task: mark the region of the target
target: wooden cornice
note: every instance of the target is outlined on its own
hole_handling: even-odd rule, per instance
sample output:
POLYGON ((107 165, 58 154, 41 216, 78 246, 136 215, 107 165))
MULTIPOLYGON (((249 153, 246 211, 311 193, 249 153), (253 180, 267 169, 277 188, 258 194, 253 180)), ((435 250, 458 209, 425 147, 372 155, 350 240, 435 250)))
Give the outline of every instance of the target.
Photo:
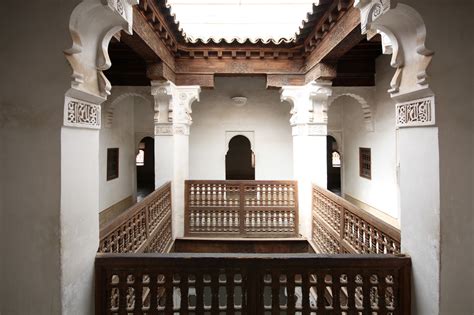
MULTIPOLYGON (((154 0, 141 0, 139 5, 134 7, 133 35, 122 34, 120 41, 128 46, 148 64, 148 77, 170 80, 179 85, 188 85, 197 84, 203 87, 214 87, 214 75, 267 75, 267 87, 276 87, 287 85, 302 85, 316 79, 334 79, 338 74, 339 69, 347 69, 347 62, 339 64, 339 59, 362 41, 364 37, 360 31, 360 12, 353 5, 354 0, 320 0, 320 5, 314 7, 294 41, 265 41, 261 40, 240 42, 236 40, 229 41, 221 40, 211 40, 207 42, 200 40, 193 42, 187 41, 185 35, 164 1, 154 0)), ((351 67, 345 77, 349 78, 353 75, 351 67)), ((365 77, 359 82, 372 82, 365 77)))

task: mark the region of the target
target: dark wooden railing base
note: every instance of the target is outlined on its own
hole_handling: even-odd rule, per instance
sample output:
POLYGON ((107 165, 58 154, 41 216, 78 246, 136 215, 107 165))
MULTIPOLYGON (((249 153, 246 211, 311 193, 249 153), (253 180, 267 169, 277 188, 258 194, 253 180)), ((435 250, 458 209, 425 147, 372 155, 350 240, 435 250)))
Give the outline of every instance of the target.
POLYGON ((98 254, 96 261, 96 314, 203 314, 207 312, 211 314, 296 314, 294 313, 323 315, 332 314, 410 314, 410 258, 387 255, 325 255, 303 254, 98 254))

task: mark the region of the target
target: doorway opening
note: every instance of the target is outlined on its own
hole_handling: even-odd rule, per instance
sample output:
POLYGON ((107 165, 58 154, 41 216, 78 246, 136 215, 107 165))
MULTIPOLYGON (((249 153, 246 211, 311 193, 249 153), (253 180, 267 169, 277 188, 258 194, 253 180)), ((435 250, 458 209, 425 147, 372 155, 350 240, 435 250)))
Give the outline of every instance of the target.
POLYGON ((138 154, 136 155, 137 193, 137 202, 140 202, 145 197, 149 194, 154 191, 155 185, 155 170, 154 143, 154 139, 150 137, 144 137, 140 142, 138 148, 138 154))
POLYGON ((327 136, 327 189, 335 193, 336 194, 341 195, 341 157, 336 139, 331 136, 327 136))
POLYGON ((232 138, 229 143, 229 149, 226 155, 226 180, 255 180, 255 156, 251 148, 251 144, 250 140, 246 137, 241 135, 237 135, 232 138))

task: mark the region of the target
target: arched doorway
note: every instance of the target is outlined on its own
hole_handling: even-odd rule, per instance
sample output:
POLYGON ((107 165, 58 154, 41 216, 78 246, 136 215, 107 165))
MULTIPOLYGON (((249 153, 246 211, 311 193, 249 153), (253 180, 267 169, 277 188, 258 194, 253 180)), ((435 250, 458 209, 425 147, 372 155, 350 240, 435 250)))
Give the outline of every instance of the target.
POLYGON ((144 137, 140 142, 138 148, 138 152, 136 156, 136 161, 137 197, 137 201, 139 201, 149 194, 154 191, 155 172, 154 170, 155 166, 154 157, 154 139, 150 137, 144 137))
POLYGON ((232 138, 229 143, 229 149, 226 155, 226 180, 255 180, 255 157, 253 152, 251 146, 250 140, 246 137, 241 135, 237 135, 232 138))
POLYGON ((327 189, 337 194, 341 195, 341 157, 336 139, 331 136, 327 136, 327 189))

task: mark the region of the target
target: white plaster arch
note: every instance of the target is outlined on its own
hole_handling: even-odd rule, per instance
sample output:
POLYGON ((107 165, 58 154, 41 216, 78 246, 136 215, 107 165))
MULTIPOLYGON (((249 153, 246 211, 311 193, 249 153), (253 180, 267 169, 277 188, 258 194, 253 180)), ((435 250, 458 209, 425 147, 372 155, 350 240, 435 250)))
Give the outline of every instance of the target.
POLYGON ((374 114, 375 114, 373 98, 373 93, 370 93, 370 95, 363 96, 359 93, 355 91, 346 89, 342 90, 336 91, 330 98, 328 102, 328 108, 339 98, 345 96, 349 97, 357 101, 361 108, 366 131, 373 132, 374 130, 374 114))
POLYGON ((254 131, 226 131, 226 137, 225 135, 226 143, 225 149, 226 155, 229 150, 229 146, 230 142, 234 137, 239 136, 243 136, 247 138, 250 142, 251 146, 251 150, 255 153, 255 135, 254 131))
POLYGON ((121 93, 113 94, 111 98, 106 102, 108 103, 105 116, 105 128, 111 128, 113 124, 114 114, 116 108, 119 103, 126 99, 131 97, 136 98, 142 99, 146 104, 150 106, 153 113, 154 109, 154 106, 152 98, 149 92, 143 91, 145 90, 133 88, 125 91, 121 93))
POLYGON ((367 35, 369 39, 378 33, 382 34, 384 53, 388 54, 392 54, 391 66, 397 69, 390 84, 391 86, 388 92, 398 102, 402 102, 421 98, 434 95, 430 89, 428 83, 427 69, 434 53, 425 47, 426 35, 426 28, 423 20, 420 14, 410 6, 400 3, 395 0, 356 0, 354 6, 360 9, 361 15, 361 23, 362 33, 367 35))

